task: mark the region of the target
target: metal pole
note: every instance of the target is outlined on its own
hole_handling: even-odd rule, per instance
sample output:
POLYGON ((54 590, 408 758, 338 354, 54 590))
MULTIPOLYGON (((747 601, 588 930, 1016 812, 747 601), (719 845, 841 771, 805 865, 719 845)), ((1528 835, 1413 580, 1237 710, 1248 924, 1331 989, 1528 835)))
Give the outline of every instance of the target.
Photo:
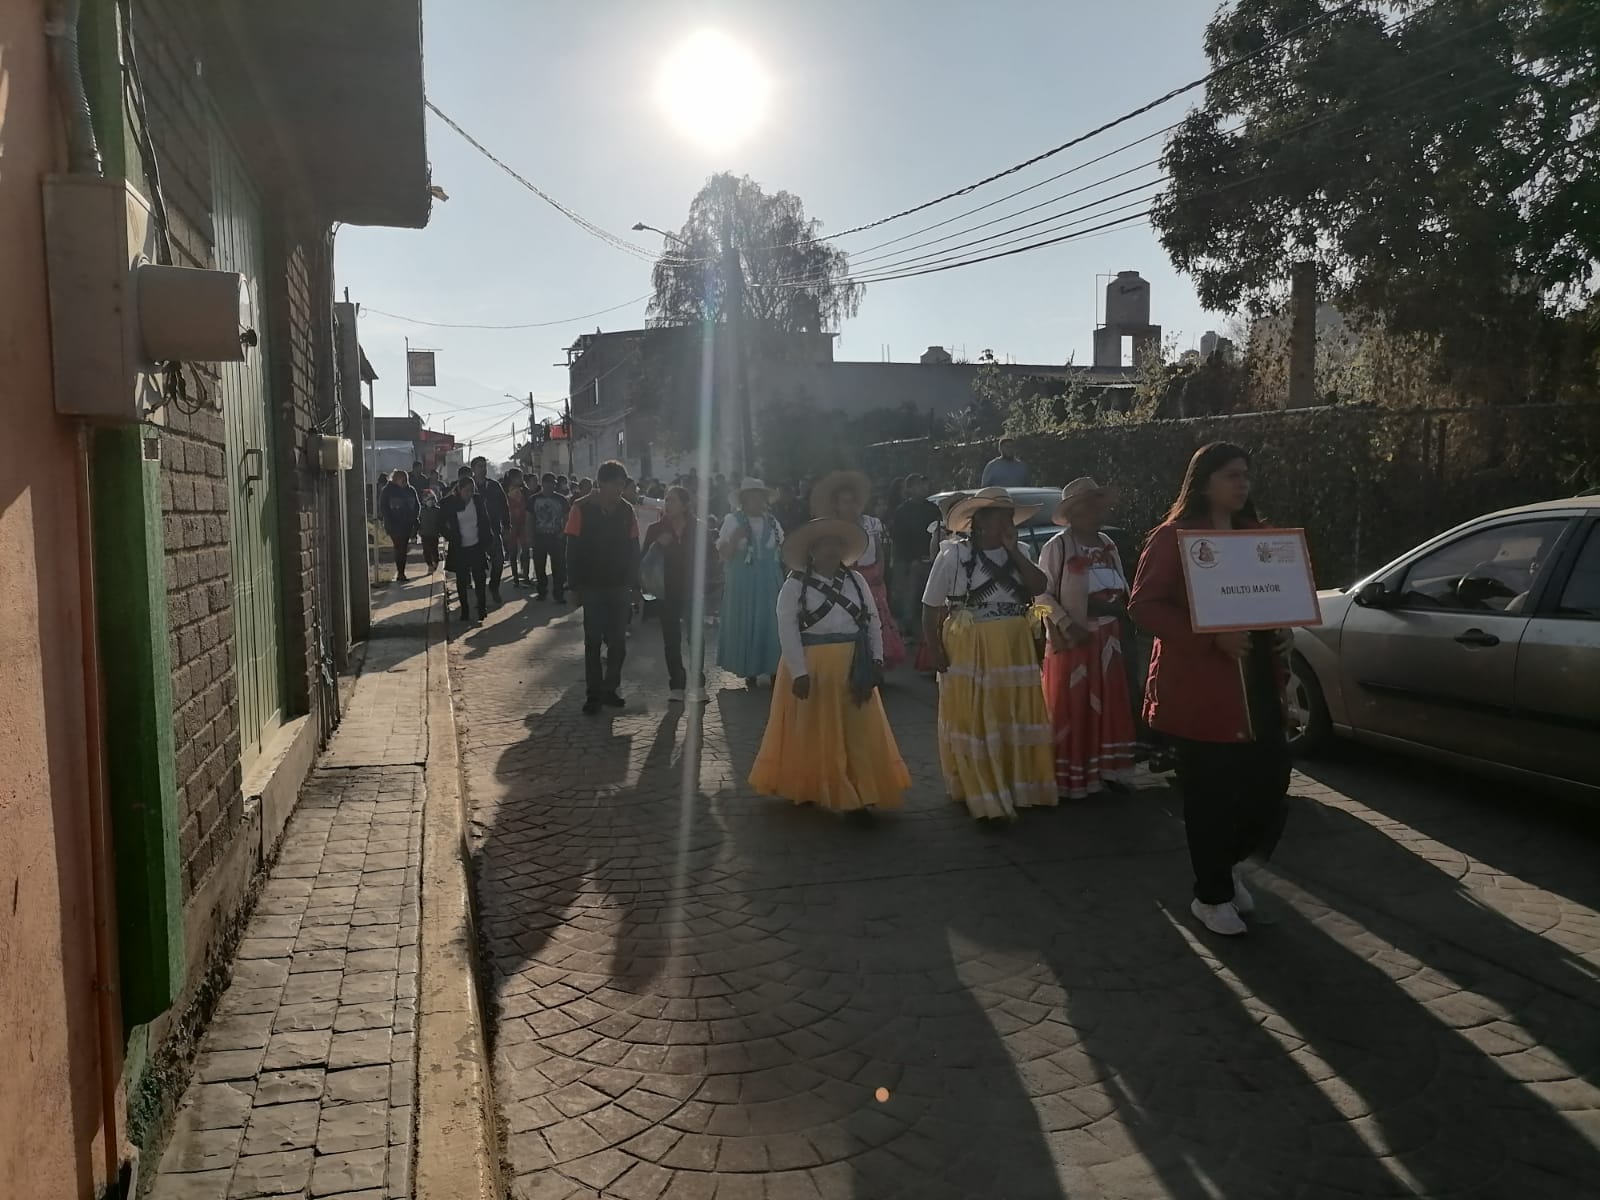
POLYGON ((406 389, 406 402, 408 418, 412 416, 412 393, 410 379, 410 352, 409 337, 405 337, 405 367, 406 389))

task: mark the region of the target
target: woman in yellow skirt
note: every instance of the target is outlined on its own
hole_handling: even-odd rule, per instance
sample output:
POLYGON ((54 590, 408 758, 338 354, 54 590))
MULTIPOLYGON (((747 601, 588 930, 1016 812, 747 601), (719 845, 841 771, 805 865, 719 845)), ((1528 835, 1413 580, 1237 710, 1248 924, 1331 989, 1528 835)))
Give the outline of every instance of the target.
POLYGON ((924 595, 924 633, 940 678, 938 733, 941 764, 950 796, 978 819, 1014 820, 1022 807, 1057 805, 1052 729, 1041 684, 1040 666, 1033 635, 1033 601, 1048 580, 1019 548, 1015 528, 1035 513, 1039 506, 1018 506, 1004 488, 986 488, 953 506, 946 523, 953 533, 971 531, 968 543, 946 542, 932 568, 924 595))
POLYGON ((911 783, 877 691, 883 658, 883 635, 878 611, 866 580, 849 566, 866 550, 867 538, 860 526, 833 518, 810 521, 786 537, 782 550, 789 573, 777 600, 778 633, 782 652, 765 735, 748 782, 758 792, 834 811, 866 813, 874 808, 899 808, 911 783))

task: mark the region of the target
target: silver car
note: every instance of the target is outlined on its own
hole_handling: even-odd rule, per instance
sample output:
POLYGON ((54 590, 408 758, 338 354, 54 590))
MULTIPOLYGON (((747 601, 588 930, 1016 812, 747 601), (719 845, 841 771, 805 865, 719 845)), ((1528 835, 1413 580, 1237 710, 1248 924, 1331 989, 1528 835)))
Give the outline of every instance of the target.
POLYGON ((1426 542, 1349 588, 1320 593, 1322 625, 1295 631, 1289 698, 1295 751, 1311 754, 1337 734, 1600 800, 1600 496, 1585 496, 1500 511, 1465 523, 1426 542))

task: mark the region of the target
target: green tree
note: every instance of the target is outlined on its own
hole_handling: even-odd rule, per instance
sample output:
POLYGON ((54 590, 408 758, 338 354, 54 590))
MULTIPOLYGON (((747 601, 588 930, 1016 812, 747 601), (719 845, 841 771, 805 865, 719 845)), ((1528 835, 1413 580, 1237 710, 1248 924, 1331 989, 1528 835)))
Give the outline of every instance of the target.
POLYGON ((654 296, 648 309, 651 324, 669 326, 725 321, 729 315, 726 300, 730 251, 736 252, 743 280, 743 313, 761 330, 783 333, 817 333, 836 329, 844 319, 856 315, 866 288, 849 279, 847 254, 820 239, 821 223, 807 216, 801 199, 786 190, 768 194, 752 178, 723 173, 712 176, 692 201, 686 223, 653 270, 654 296))
POLYGON ((1595 291, 1600 244, 1600 129, 1595 106, 1600 97, 1600 7, 1591 0, 1384 0, 1351 8, 1337 0, 1236 0, 1209 25, 1204 44, 1212 64, 1258 54, 1209 83, 1204 106, 1191 113, 1169 140, 1164 160, 1172 185, 1155 205, 1153 221, 1176 266, 1194 276, 1204 308, 1264 312, 1281 302, 1288 263, 1315 260, 1324 294, 1346 310, 1400 335, 1435 337, 1442 356, 1469 363, 1520 358, 1525 367, 1571 353, 1551 350, 1583 327, 1570 317, 1595 291))

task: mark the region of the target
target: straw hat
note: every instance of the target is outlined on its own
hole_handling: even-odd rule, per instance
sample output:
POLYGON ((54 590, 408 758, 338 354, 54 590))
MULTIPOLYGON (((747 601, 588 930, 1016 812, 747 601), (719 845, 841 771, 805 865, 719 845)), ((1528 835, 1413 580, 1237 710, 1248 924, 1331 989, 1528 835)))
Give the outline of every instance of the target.
POLYGON ((834 518, 818 518, 809 521, 787 535, 782 546, 782 559, 790 571, 806 569, 812 549, 818 541, 827 538, 837 538, 842 544, 841 561, 846 565, 852 565, 868 550, 868 536, 858 524, 834 518))
POLYGON ((814 518, 831 517, 835 514, 836 497, 840 491, 853 491, 859 496, 862 507, 865 507, 872 494, 872 485, 868 476, 862 472, 854 470, 838 470, 825 475, 813 486, 809 500, 811 513, 814 518))
POLYGON ((1061 500, 1051 517, 1054 524, 1063 526, 1069 524, 1072 510, 1086 501, 1114 499, 1116 494, 1114 488, 1099 485, 1092 477, 1080 477, 1070 482, 1062 490, 1061 500))
POLYGON ((737 493, 742 502, 744 495, 750 492, 759 492, 764 496, 770 497, 770 490, 761 478, 753 477, 745 477, 741 480, 737 493))
POLYGON ((1011 511, 1014 524, 1020 525, 1025 523, 1038 512, 1042 505, 1019 505, 1005 487, 988 487, 980 490, 952 506, 946 518, 946 525, 953 533, 970 532, 972 518, 980 510, 993 508, 1011 511))
POLYGON ((957 491, 949 494, 938 501, 938 507, 941 512, 941 522, 947 522, 950 512, 954 505, 971 497, 971 492, 957 491))

